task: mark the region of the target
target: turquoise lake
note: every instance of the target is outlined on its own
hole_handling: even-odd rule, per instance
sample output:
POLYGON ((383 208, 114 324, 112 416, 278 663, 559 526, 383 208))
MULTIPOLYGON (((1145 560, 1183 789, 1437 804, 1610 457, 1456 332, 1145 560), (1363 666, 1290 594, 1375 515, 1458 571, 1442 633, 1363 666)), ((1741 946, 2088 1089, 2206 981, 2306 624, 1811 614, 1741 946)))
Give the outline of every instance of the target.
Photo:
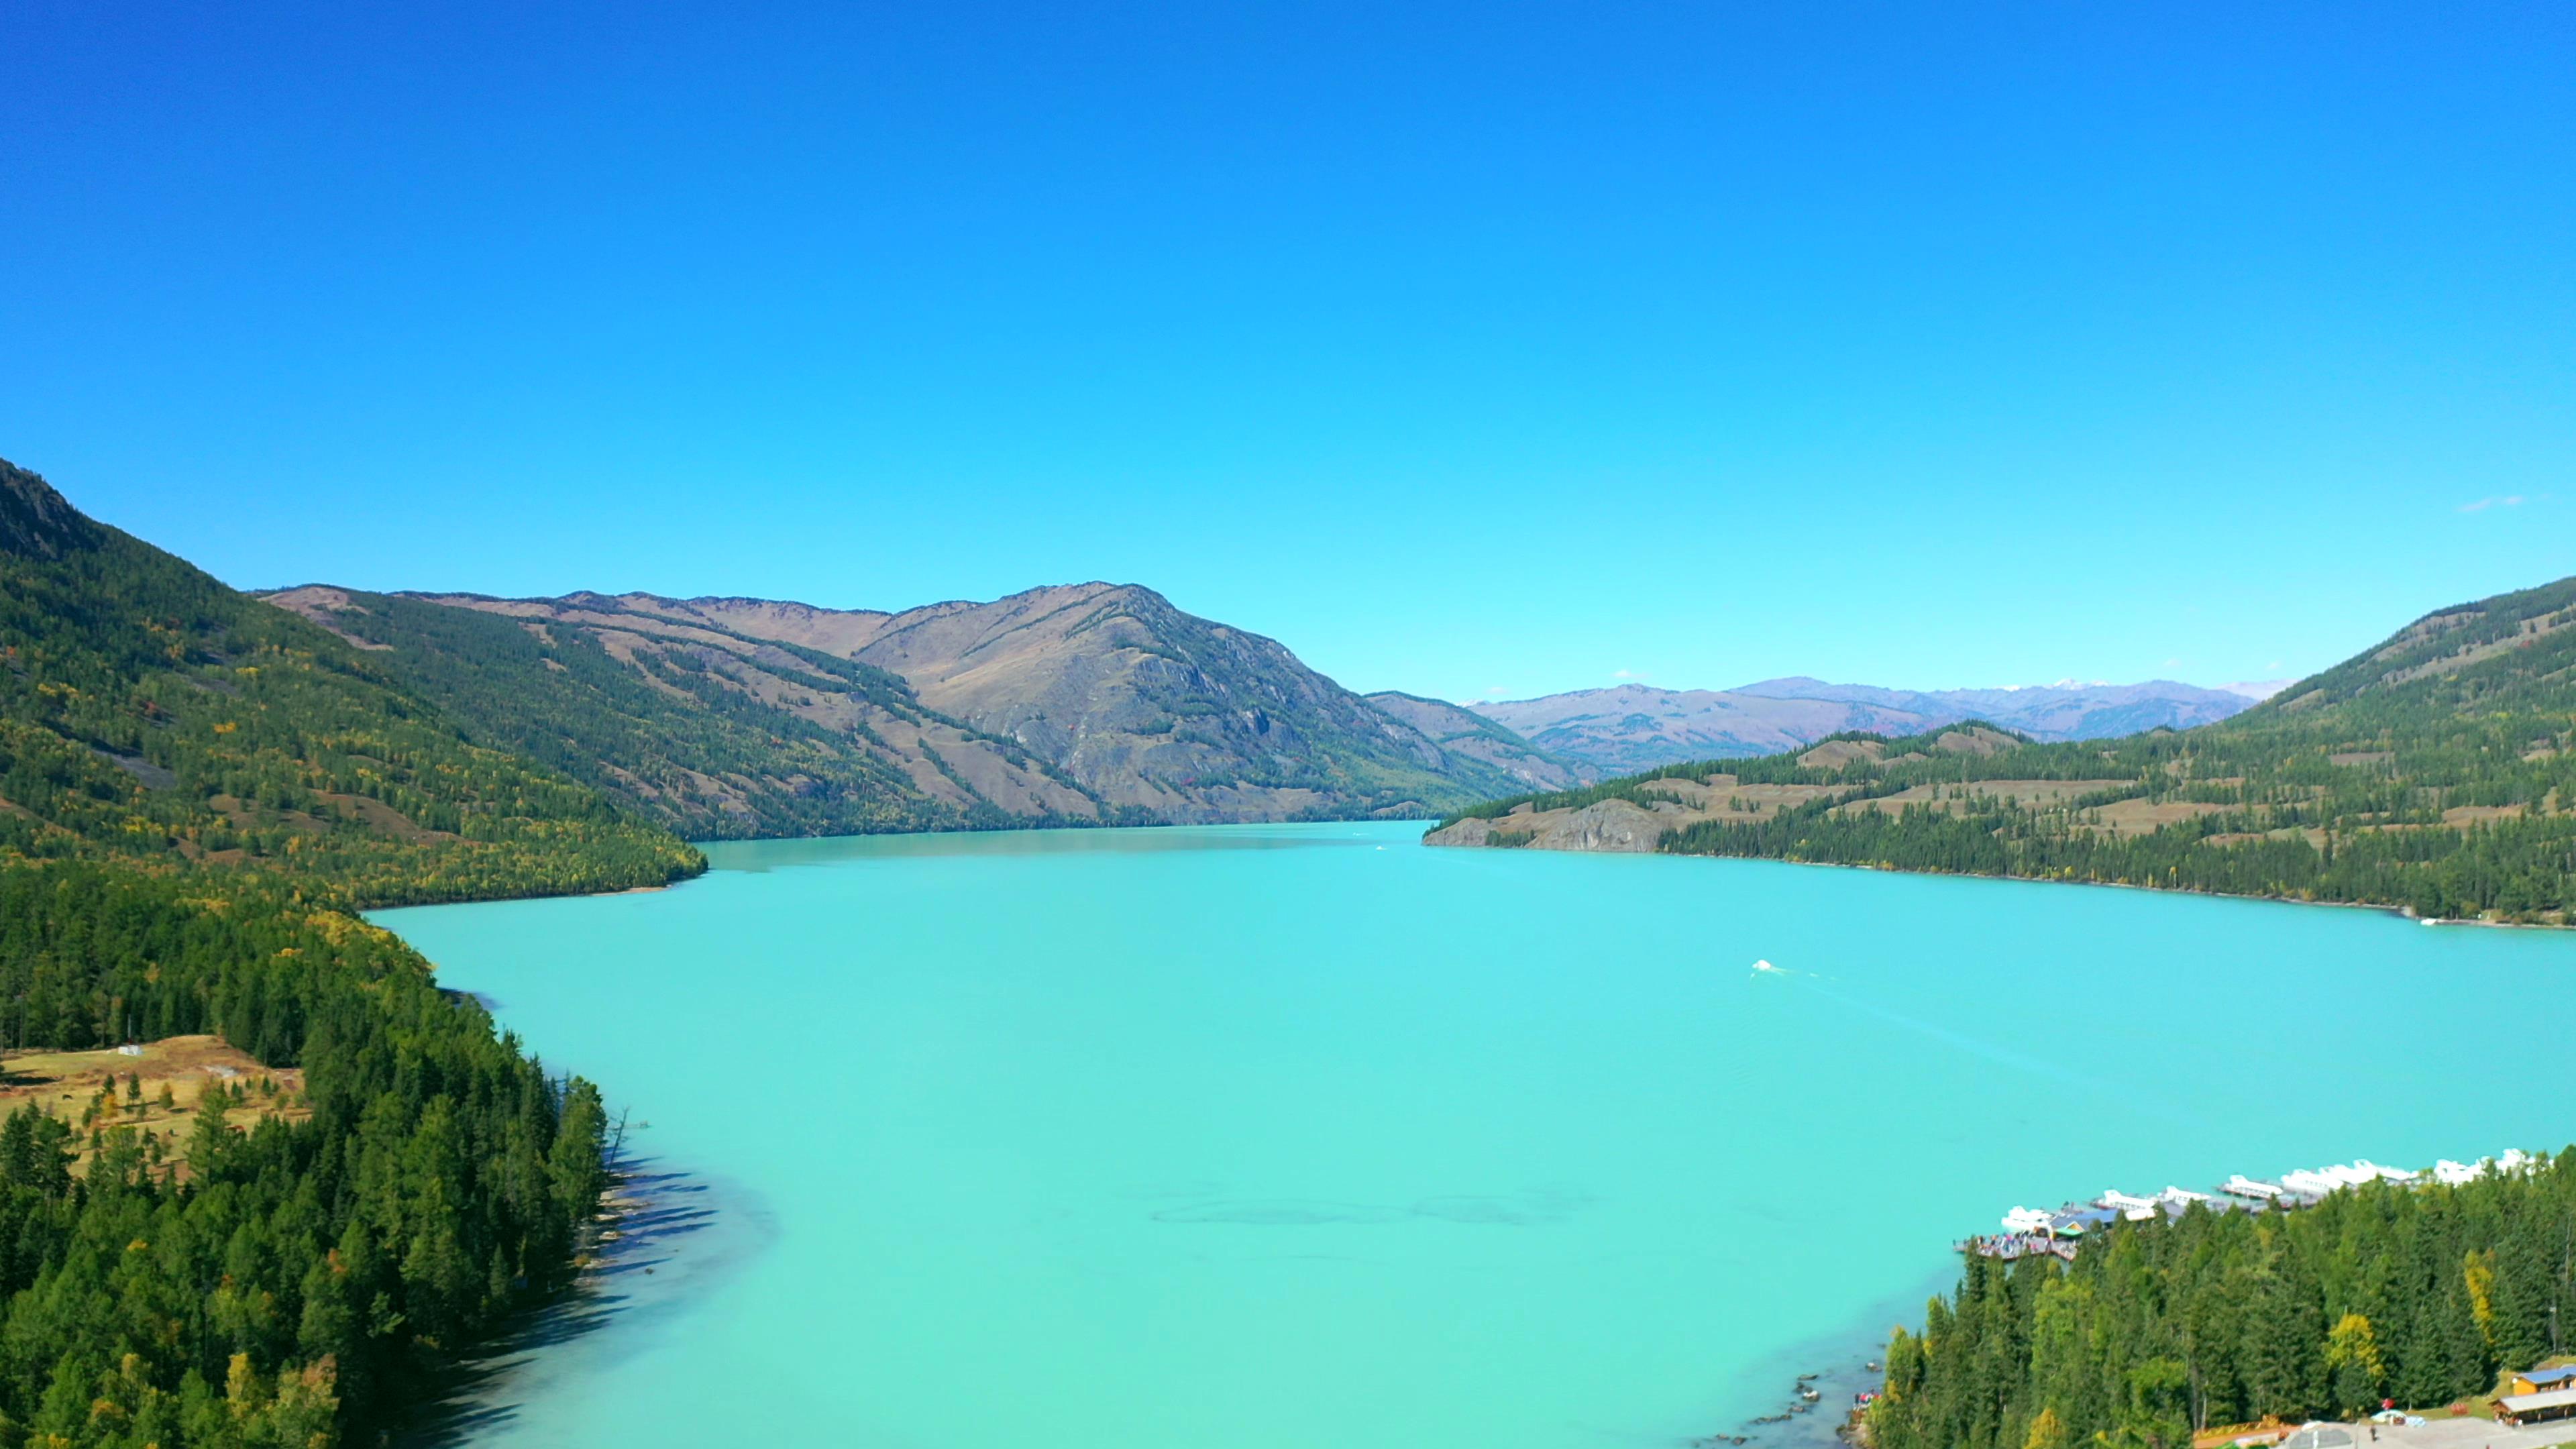
POLYGON ((935 1449, 1534 1449, 1676 1445, 1778 1410, 1796 1373, 1849 1369, 1954 1270, 1949 1245, 2013 1207, 2366 1157, 2409 1167, 2571 1138, 2564 1045, 2528 1009, 2566 995, 2576 935, 2425 927, 2379 912, 1716 860, 1421 848, 1418 823, 1016 833, 715 845, 708 877, 664 892, 380 913, 554 1066, 594 1077, 626 1109, 650 1209, 593 1288, 530 1350, 502 1358, 442 1438, 471 1445, 685 1446, 764 1441, 935 1449))

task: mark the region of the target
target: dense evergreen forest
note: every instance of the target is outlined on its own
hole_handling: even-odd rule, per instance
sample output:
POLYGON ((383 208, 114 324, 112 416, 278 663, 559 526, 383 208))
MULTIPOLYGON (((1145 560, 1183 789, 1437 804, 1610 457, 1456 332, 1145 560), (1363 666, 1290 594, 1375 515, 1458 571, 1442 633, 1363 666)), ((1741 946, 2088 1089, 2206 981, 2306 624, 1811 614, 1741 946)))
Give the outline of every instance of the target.
POLYGON ((2435 612, 2368 652, 2223 723, 2105 741, 1960 748, 1956 731, 1902 741, 1838 735, 1847 749, 1670 767, 1580 791, 1517 797, 1452 816, 1495 820, 1524 802, 1544 811, 1619 799, 1651 805, 1677 780, 1727 775, 1732 783, 1829 786, 1824 794, 1758 818, 1693 820, 1663 837, 1665 851, 2140 885, 2405 907, 2427 917, 2568 923, 2576 909, 2576 579, 2435 612))
POLYGON ((1932 1302, 1920 1335, 1899 1332, 1889 1350, 1885 1391, 1867 1415, 1872 1449, 2059 1449, 2093 1442, 2121 1449, 2187 1449, 2194 1430, 2265 1418, 2357 1417, 2387 1400, 2427 1408, 2492 1392, 2500 1369, 2526 1369, 2565 1349, 2576 1300, 2576 1149, 2530 1173, 2491 1173, 2465 1185, 2408 1188, 2381 1183, 2335 1193, 2313 1208, 2258 1215, 2193 1207, 2177 1220, 2122 1224, 2084 1245, 2070 1265, 2043 1255, 2010 1264, 1973 1256, 1954 1296, 1932 1302))
POLYGON ((473 1005, 436 990, 425 960, 353 913, 372 905, 657 886, 704 868, 695 850, 590 787, 468 736, 359 650, 76 511, 38 477, 0 462, 0 1004, 8 1046, 76 1049, 180 1033, 215 1032, 267 1065, 302 1068, 309 1118, 229 1127, 217 1092, 183 1155, 109 1125, 84 1173, 72 1170, 72 1124, 29 1105, 0 1125, 0 1446, 325 1446, 386 1423, 450 1351, 566 1282, 602 1185, 602 1107, 593 1086, 549 1074, 473 1005))

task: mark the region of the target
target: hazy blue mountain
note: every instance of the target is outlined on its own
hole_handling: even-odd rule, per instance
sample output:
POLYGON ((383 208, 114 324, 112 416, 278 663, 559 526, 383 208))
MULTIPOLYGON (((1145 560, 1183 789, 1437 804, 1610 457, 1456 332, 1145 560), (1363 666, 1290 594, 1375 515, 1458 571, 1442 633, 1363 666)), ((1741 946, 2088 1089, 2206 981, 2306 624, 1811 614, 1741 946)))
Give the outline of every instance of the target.
POLYGON ((2256 704, 2253 694, 2167 681, 2122 685, 2077 683, 2007 688, 1919 691, 1791 677, 1761 681, 1730 690, 1672 690, 1636 684, 1470 706, 1548 754, 1616 773, 1687 760, 1764 755, 1802 748, 1830 735, 1857 730, 1900 736, 1967 719, 1983 719, 2043 741, 2122 736, 2160 727, 2188 728, 2228 718, 2256 704))
POLYGON ((2159 727, 2188 728, 2230 717, 2257 702, 2243 692, 2164 680, 2122 685, 2061 681, 2053 685, 1924 691, 1830 684, 1802 676, 1743 685, 1735 692, 1772 698, 1833 700, 1903 711, 1934 725, 1964 718, 1981 718, 2041 740, 2117 737, 2159 727))

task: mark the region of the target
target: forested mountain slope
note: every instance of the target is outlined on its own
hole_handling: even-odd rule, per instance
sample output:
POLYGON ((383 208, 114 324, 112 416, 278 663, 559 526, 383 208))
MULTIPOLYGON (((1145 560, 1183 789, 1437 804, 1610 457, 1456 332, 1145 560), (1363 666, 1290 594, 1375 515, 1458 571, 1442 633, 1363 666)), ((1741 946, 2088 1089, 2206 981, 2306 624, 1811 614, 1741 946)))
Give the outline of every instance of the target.
MULTIPOLYGON (((2376 648, 2219 724, 2108 741, 2018 744, 1985 752, 1942 750, 1934 740, 1851 737, 1803 754, 1665 768, 1570 795, 1503 800, 1465 812, 1429 837, 1440 844, 1529 843, 1535 834, 1512 817, 1590 809, 1616 819, 1693 808, 1695 818, 1669 821, 1646 849, 2159 886, 2402 906, 2427 916, 2566 922, 2576 906, 2576 578, 2429 614, 2376 648), (1712 796, 1743 808, 1699 809, 1712 796)), ((1637 848, 1584 843, 1558 832, 1569 848, 1637 848)))
POLYGON ((539 601, 302 589, 271 596, 359 642, 387 646, 391 664, 494 743, 507 743, 626 796, 675 828, 717 836, 1069 821, 1209 822, 1427 814, 1491 793, 1579 777, 1505 731, 1387 712, 1307 668, 1278 642, 1186 614, 1149 589, 1095 583, 1034 590, 989 603, 949 602, 896 613, 833 610, 770 600, 581 594, 539 601))
POLYGON ((603 1183, 601 1099, 586 1082, 548 1075, 473 1004, 438 991, 425 960, 353 913, 361 905, 655 886, 704 868, 696 851, 587 786, 465 738, 456 724, 358 649, 79 512, 35 475, 0 462, 0 985, 11 1050, 78 1048, 213 1031, 268 1066, 302 1069, 291 1111, 260 1111, 211 1086, 184 1134, 74 1116, 76 1102, 30 1101, 0 1129, 0 1440, 59 1449, 366 1443, 431 1381, 452 1352, 570 1280, 603 1183), (69 1147, 84 1128, 92 1150, 82 1171, 69 1147))
POLYGON ((1551 754, 1505 726, 1463 706, 1398 691, 1381 691, 1363 697, 1376 710, 1422 733, 1451 757, 1480 761, 1511 776, 1528 788, 1561 788, 1595 781, 1602 773, 1597 766, 1551 754))
POLYGON ((1109 804, 1015 742, 990 736, 923 706, 901 677, 801 644, 762 639, 651 607, 593 595, 543 602, 374 594, 308 586, 265 597, 382 656, 483 741, 514 750, 625 799, 674 831, 699 839, 1118 822, 1147 817, 1109 804))
POLYGON ((593 790, 510 754, 468 743, 454 721, 408 689, 374 659, 309 623, 234 591, 181 560, 81 515, 36 476, 0 462, 0 858, 117 858, 157 869, 198 860, 325 882, 354 905, 659 885, 703 867, 691 849, 593 790))

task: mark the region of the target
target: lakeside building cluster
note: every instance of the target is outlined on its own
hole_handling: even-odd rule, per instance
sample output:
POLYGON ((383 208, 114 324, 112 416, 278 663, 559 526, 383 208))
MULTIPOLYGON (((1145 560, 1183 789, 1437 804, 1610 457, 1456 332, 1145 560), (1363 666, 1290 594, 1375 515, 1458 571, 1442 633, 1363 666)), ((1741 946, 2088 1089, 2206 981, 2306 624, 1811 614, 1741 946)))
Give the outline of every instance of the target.
POLYGON ((2016 1206, 2002 1217, 2002 1233, 1976 1236, 1959 1245, 1959 1250, 2008 1261, 2027 1256, 2048 1255, 2071 1261, 2085 1236, 2117 1222, 2179 1218, 2196 1203, 2212 1211, 2262 1212, 2292 1210, 2315 1204, 2333 1192, 2378 1181, 2400 1184, 2465 1184, 2488 1172, 2519 1173, 2535 1170, 2542 1160, 2517 1149, 2509 1149, 2499 1156, 2466 1163, 2443 1159, 2424 1172, 2388 1166, 2361 1159, 2352 1163, 2286 1172, 2274 1181, 2235 1175, 2206 1193, 2170 1185, 2151 1196, 2111 1189, 2088 1202, 2071 1202, 2055 1210, 2016 1206))
MULTIPOLYGON (((2316 1169, 2293 1170, 2272 1181, 2236 1175, 2206 1193, 2170 1186, 2150 1196, 2109 1190, 2094 1199, 2051 1210, 2017 1206, 2002 1216, 2002 1233, 1977 1236, 1959 1245, 1960 1250, 2007 1261, 2044 1254, 2071 1261, 2087 1236, 2118 1222, 2179 1218, 2197 1203, 2212 1211, 2273 1212, 2310 1207, 2337 1191, 2382 1181, 2402 1185, 2462 1185, 2488 1173, 2529 1173, 2544 1165, 2542 1159, 2515 1148, 2470 1164, 2444 1159, 2422 1172, 2362 1160, 2316 1169)), ((2533 1369, 2510 1376, 2508 1391, 2493 1400, 2497 1422, 2509 1426, 2576 1417, 2576 1366, 2533 1369)), ((2298 1436, 2314 1436, 2313 1449, 2328 1449, 2321 1435, 2340 1426, 2306 1425, 2281 1442, 2285 1449, 2311 1449, 2298 1436)), ((2423 1422, 2392 1410, 2374 1419, 2403 1425, 2423 1422)), ((2275 1435, 2240 1438, 2239 1445, 2274 1443, 2275 1435)), ((1874 1395, 1863 1395, 1855 1413, 1874 1395)), ((2353 1443, 2348 1433, 2338 1443, 2353 1443)))

